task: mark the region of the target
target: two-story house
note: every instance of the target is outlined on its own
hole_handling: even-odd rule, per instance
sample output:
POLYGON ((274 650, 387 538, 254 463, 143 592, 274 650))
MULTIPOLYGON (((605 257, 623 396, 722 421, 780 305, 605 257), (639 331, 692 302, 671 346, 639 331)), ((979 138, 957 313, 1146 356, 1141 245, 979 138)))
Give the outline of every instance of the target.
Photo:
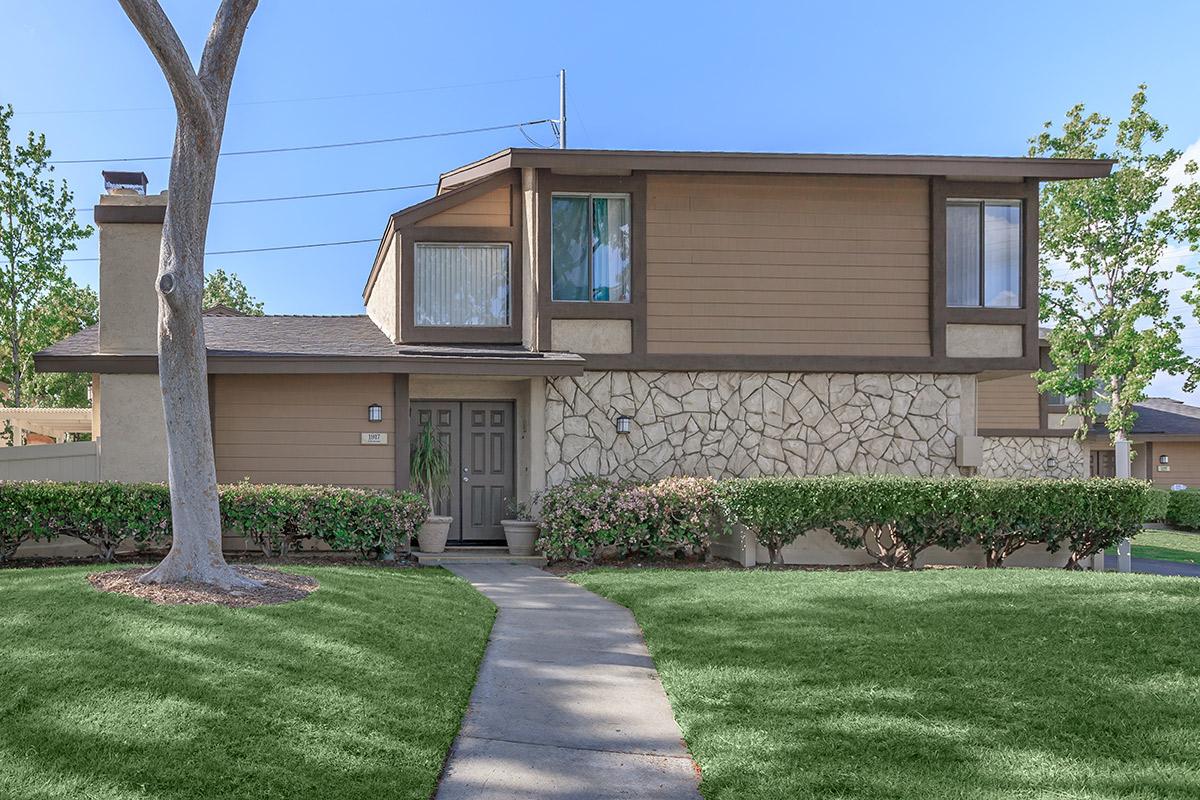
MULTIPOLYGON (((410 435, 427 422, 438 428, 452 455, 455 488, 444 511, 455 517, 452 543, 501 540, 501 502, 582 475, 648 478, 673 474, 714 475, 870 473, 1084 476, 1088 465, 1083 446, 1047 423, 1046 403, 1026 390, 1041 357, 1037 319, 1038 188, 1041 181, 1085 179, 1109 174, 1109 161, 1010 158, 509 149, 443 174, 435 197, 390 215, 372 264, 364 264, 363 316, 206 316, 211 415, 219 480, 407 486, 410 435)), ((163 480, 167 462, 155 354, 155 277, 165 196, 116 193, 102 197, 94 212, 100 231, 101 323, 36 355, 39 370, 94 372, 95 431, 100 441, 100 476, 109 480, 163 480)), ((330 270, 331 282, 351 273, 330 270)))

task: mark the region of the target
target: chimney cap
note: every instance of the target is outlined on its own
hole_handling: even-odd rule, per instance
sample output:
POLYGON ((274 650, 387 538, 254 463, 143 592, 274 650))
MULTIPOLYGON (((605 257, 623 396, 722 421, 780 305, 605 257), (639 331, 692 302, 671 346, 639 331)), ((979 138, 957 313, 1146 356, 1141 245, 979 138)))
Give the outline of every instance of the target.
POLYGON ((147 195, 148 179, 144 172, 120 171, 103 170, 102 174, 105 185, 105 189, 109 194, 126 193, 131 190, 136 194, 147 195))

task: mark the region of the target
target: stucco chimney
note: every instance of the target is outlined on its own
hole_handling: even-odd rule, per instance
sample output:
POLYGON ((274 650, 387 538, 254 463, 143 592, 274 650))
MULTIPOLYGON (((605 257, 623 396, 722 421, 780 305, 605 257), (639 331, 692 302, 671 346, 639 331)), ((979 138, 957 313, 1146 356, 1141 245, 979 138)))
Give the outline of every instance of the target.
POLYGON ((156 352, 157 298, 155 287, 167 197, 166 192, 156 195, 146 195, 147 181, 144 173, 104 171, 106 189, 94 211, 99 234, 99 293, 100 307, 99 340, 100 352, 108 354, 130 353, 151 354, 156 352))

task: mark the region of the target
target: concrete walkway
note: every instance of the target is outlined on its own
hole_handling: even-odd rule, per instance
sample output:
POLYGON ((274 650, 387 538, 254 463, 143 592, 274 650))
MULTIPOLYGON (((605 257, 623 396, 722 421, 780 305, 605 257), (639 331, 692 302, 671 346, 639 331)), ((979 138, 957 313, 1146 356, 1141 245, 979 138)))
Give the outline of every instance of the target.
POLYGON ((519 798, 599 800, 630 797, 699 800, 698 772, 688 752, 638 627, 629 611, 568 582, 531 567, 500 564, 452 565, 448 569, 471 583, 500 608, 463 725, 451 751, 436 800, 519 798))

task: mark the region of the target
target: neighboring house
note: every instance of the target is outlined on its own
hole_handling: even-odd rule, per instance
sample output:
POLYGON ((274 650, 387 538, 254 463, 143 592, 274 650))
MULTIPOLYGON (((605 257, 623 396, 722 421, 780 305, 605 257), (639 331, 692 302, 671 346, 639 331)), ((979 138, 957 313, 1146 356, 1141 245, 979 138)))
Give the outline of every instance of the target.
MULTIPOLYGON (((1131 466, 1131 477, 1147 479, 1163 489, 1178 484, 1190 487, 1200 487, 1200 408, 1169 398, 1149 398, 1135 405, 1137 417, 1130 435, 1134 456, 1131 466)), ((1115 453, 1110 443, 1108 432, 1099 427, 1090 433, 1088 442, 1089 458, 1089 474, 1093 476, 1110 477, 1115 476, 1115 453)))
MULTIPOLYGON (((1083 476, 1088 468, 1083 446, 1048 424, 1043 400, 1021 393, 1042 358, 1037 323, 1037 223, 1039 182, 1107 176, 1111 161, 1011 158, 703 153, 509 149, 441 175, 436 196, 389 217, 374 262, 357 264, 366 314, 357 316, 205 316, 210 395, 218 479, 406 487, 410 435, 426 422, 435 426, 450 449, 455 487, 444 510, 456 518, 451 540, 485 542, 501 539, 501 502, 582 475, 645 478, 675 474, 729 475, 867 473, 1083 476)), ((100 323, 36 355, 39 370, 94 372, 102 479, 164 480, 166 461, 156 361, 154 281, 166 196, 115 194, 102 197, 94 215, 100 231, 100 323)), ((355 279, 356 266, 343 258, 329 268, 330 285, 355 279)))

